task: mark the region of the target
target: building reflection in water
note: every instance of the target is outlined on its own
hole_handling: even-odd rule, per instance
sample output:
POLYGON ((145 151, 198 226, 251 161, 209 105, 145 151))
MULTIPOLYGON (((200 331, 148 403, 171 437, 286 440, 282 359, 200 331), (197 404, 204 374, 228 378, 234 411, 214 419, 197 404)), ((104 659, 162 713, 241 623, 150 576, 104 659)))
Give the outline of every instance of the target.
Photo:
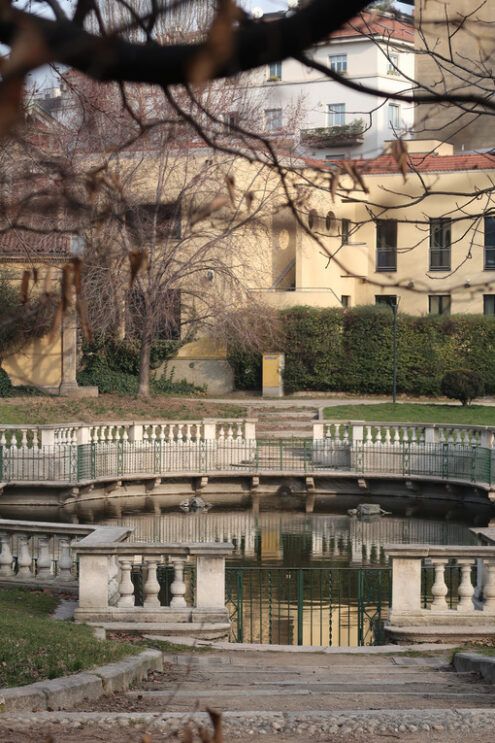
POLYGON ((248 565, 277 565, 297 567, 333 565, 340 567, 384 564, 383 545, 390 543, 461 544, 474 544, 474 538, 467 525, 439 520, 387 516, 371 521, 363 521, 343 515, 278 513, 268 512, 255 515, 249 511, 212 511, 206 514, 167 513, 159 516, 142 514, 129 515, 119 520, 105 520, 105 524, 117 523, 135 528, 131 539, 136 541, 193 542, 231 541, 236 546, 229 564, 248 565))

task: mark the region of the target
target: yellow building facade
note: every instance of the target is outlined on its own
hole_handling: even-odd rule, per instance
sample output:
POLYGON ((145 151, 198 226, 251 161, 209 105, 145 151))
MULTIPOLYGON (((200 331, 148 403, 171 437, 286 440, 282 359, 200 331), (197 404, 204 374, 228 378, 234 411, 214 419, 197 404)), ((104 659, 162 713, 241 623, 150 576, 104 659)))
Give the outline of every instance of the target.
POLYGON ((408 142, 410 150, 403 175, 395 158, 388 154, 374 160, 353 161, 364 184, 335 168, 328 176, 320 172, 313 180, 317 187, 312 190, 306 207, 300 211, 300 223, 295 227, 296 237, 289 240, 285 231, 281 230, 273 235, 273 262, 281 276, 285 265, 293 285, 282 287, 276 284, 260 290, 273 305, 281 308, 299 305, 319 307, 346 307, 383 302, 399 303, 401 312, 417 315, 461 313, 495 314, 495 203, 492 191, 495 183, 495 157, 487 154, 454 155, 452 146, 436 141, 408 142), (338 180, 337 192, 332 200, 329 184, 333 172, 338 180))

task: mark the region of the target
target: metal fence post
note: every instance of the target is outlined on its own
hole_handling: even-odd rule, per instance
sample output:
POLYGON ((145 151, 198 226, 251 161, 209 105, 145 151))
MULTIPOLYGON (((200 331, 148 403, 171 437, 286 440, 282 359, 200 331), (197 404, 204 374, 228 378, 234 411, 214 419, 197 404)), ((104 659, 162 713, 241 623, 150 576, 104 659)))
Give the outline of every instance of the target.
POLYGON ((3 447, 4 446, 0 445, 0 479, 1 481, 5 481, 5 479, 3 473, 3 447))
POLYGON ((298 569, 296 575, 297 603, 297 645, 303 645, 303 627, 304 605, 304 590, 303 592, 304 575, 302 569, 298 569))

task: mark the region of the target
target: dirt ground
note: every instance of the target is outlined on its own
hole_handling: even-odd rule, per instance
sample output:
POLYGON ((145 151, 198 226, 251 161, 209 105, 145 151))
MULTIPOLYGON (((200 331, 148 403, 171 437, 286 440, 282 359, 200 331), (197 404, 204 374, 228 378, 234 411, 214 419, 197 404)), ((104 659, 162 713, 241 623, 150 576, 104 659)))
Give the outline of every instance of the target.
MULTIPOLYGON (((130 730, 119 728, 111 729, 95 726, 79 729, 68 728, 57 725, 46 725, 27 728, 10 728, 0 724, 0 743, 170 743, 187 742, 184 736, 173 736, 155 731, 148 732, 144 726, 137 726, 130 730)), ((443 731, 442 732, 391 734, 393 733, 373 734, 341 734, 312 738, 316 741, 326 741, 330 743, 392 743, 397 740, 407 743, 494 743, 494 731, 481 731, 474 733, 443 731)), ((265 743, 309 743, 306 735, 290 736, 269 733, 264 735, 235 736, 235 738, 224 737, 223 743, 251 743, 261 741, 265 743)), ((200 738, 195 734, 191 743, 201 743, 200 738)))

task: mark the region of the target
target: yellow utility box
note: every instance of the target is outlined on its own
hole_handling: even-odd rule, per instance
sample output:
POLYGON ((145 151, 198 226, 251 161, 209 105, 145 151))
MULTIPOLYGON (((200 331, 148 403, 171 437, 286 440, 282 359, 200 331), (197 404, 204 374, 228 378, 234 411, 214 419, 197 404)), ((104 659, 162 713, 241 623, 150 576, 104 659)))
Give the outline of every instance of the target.
POLYGON ((285 358, 284 353, 263 353, 262 380, 262 392, 263 396, 268 396, 283 397, 283 373, 285 358))

